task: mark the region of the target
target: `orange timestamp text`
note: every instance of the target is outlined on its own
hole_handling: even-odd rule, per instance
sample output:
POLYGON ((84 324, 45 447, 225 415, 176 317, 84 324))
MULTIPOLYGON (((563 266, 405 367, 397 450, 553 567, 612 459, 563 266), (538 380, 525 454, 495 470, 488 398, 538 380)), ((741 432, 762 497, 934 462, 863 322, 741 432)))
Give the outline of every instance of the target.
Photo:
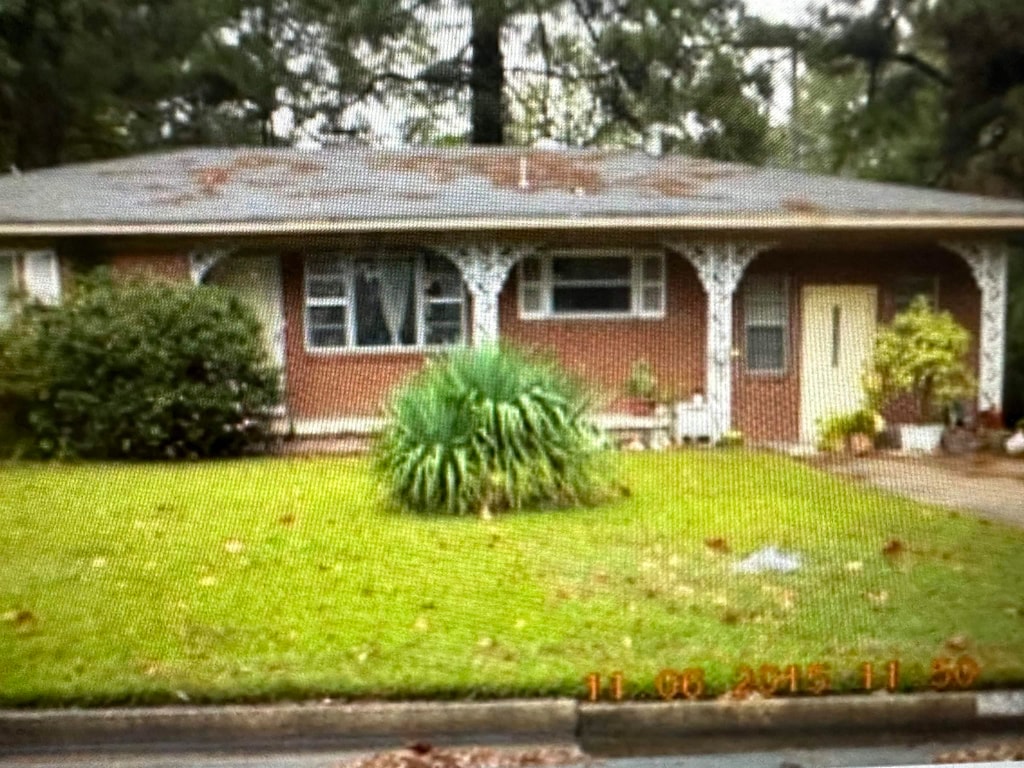
MULTIPOLYGON (((813 663, 805 666, 762 664, 757 668, 744 664, 736 667, 736 678, 727 690, 734 699, 745 699, 756 693, 763 697, 804 694, 823 695, 832 691, 832 673, 828 664, 813 663)), ((656 676, 654 682, 655 693, 665 700, 681 699, 698 700, 708 695, 704 670, 698 666, 680 670, 670 668, 662 669, 656 676)), ((935 690, 967 689, 975 683, 981 674, 980 664, 967 655, 954 659, 943 657, 932 659, 930 685, 935 690)), ((859 685, 848 692, 868 692, 884 689, 894 693, 900 685, 900 661, 893 660, 879 667, 870 662, 863 662, 857 671, 859 685)), ((614 671, 604 679, 597 671, 586 675, 587 701, 606 699, 619 702, 625 699, 626 681, 622 671, 614 671)))

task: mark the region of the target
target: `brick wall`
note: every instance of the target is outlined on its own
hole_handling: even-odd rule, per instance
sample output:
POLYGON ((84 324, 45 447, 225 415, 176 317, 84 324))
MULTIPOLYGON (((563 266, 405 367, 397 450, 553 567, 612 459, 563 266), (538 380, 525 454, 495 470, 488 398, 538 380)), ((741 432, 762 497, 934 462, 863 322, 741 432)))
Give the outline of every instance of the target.
POLYGON ((650 363, 660 387, 688 399, 695 388, 703 388, 705 379, 706 299, 695 270, 683 257, 673 253, 666 253, 666 306, 664 319, 543 319, 525 320, 520 318, 516 274, 514 269, 500 297, 500 326, 502 338, 525 348, 536 348, 552 351, 565 366, 597 385, 608 400, 624 396, 624 386, 634 362, 644 360, 650 363))
POLYGON ((118 253, 111 256, 109 262, 111 270, 115 275, 136 276, 155 276, 174 280, 191 281, 189 255, 178 253, 134 253, 118 253))

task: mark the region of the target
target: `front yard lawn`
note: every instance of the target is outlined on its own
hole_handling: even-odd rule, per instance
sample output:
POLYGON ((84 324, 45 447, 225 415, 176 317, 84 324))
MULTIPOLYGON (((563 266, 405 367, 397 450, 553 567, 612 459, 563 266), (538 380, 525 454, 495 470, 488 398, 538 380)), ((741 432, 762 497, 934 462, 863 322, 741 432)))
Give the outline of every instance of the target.
POLYGON ((899 658, 902 688, 927 687, 933 657, 969 655, 982 665, 978 687, 1024 684, 1024 532, 860 488, 782 457, 741 451, 693 451, 622 456, 632 497, 602 508, 517 514, 494 519, 417 517, 382 510, 365 458, 269 459, 170 465, 90 464, 0 464, 0 706, 262 700, 329 696, 353 698, 585 696, 587 673, 623 671, 627 695, 655 696, 654 677, 662 668, 702 667, 712 696, 738 681, 737 666, 828 664, 834 691, 861 686, 861 663, 875 662, 876 687, 884 680, 883 664, 899 658), (804 566, 797 574, 736 574, 731 564, 767 544, 802 553, 804 566))

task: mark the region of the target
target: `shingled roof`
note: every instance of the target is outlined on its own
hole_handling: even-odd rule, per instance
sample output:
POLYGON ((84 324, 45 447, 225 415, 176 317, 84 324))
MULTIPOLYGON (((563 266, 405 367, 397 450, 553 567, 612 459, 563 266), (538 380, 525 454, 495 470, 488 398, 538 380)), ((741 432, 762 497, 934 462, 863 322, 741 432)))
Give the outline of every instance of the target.
POLYGON ((678 229, 757 228, 864 226, 910 226, 1007 231, 1024 229, 1024 202, 953 193, 676 156, 656 158, 639 153, 505 148, 378 148, 356 145, 315 150, 232 148, 193 149, 0 176, 0 236, 117 232, 190 233, 353 231, 437 229, 646 226, 678 229))

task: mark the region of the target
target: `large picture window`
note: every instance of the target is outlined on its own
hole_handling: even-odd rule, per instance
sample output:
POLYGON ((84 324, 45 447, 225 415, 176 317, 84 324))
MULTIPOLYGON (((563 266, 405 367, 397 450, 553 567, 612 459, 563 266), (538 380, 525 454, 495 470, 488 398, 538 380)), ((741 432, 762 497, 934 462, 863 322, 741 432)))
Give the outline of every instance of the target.
POLYGON ((551 254, 523 259, 519 265, 520 314, 527 318, 550 317, 624 317, 635 316, 660 317, 664 314, 665 271, 664 254, 628 255, 551 254))
POLYGON ((786 371, 789 305, 788 298, 788 280, 783 275, 750 275, 746 278, 743 298, 746 359, 747 371, 757 372, 780 373, 786 371))
POLYGON ((444 258, 429 253, 406 257, 367 258, 338 255, 324 255, 307 258, 305 271, 306 345, 312 350, 372 349, 433 347, 461 344, 465 335, 465 300, 462 279, 456 267, 444 258))

